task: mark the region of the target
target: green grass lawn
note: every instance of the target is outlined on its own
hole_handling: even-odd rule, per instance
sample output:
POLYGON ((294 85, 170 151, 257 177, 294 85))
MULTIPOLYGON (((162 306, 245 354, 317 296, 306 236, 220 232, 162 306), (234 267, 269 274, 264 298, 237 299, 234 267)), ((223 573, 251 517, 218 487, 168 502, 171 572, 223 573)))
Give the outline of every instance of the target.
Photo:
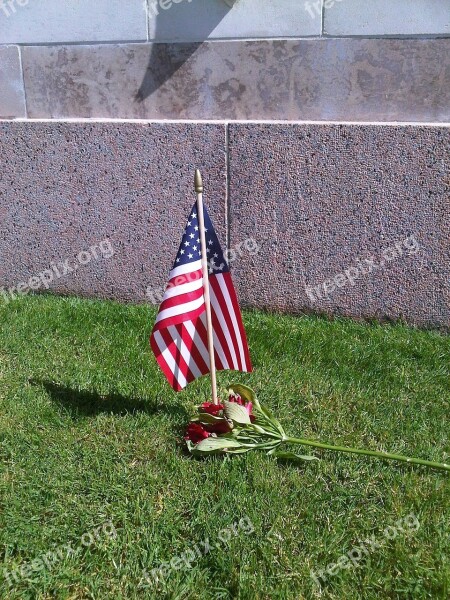
MULTIPOLYGON (((153 308, 48 296, 28 296, 0 306, 0 439, 1 443, 0 568, 0 597, 11 599, 130 599, 137 598, 188 599, 275 599, 332 598, 338 600, 393 598, 449 598, 449 477, 446 473, 349 455, 313 451, 322 460, 303 464, 281 464, 261 453, 199 461, 187 455, 182 444, 183 430, 196 404, 208 398, 209 378, 202 378, 177 395, 170 389, 150 352, 147 340, 156 314, 153 308), (355 558, 326 574, 319 587, 311 576, 349 554, 355 558), (142 574, 172 560, 173 567, 157 583, 142 574), (358 550, 366 539, 376 540, 358 561, 358 550)), ((234 381, 250 385, 283 422, 289 434, 345 445, 359 446, 440 461, 449 458, 449 337, 439 333, 396 326, 309 317, 287 317, 247 311, 244 315, 255 373, 221 372, 218 377, 221 388, 234 381)))

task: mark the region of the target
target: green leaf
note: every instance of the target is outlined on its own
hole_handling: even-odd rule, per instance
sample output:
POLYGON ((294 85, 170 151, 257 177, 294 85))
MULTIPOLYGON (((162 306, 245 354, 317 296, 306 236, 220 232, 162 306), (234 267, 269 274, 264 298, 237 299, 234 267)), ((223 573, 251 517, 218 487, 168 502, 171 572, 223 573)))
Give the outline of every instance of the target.
POLYGON ((312 461, 319 460, 319 458, 315 456, 309 455, 298 455, 292 452, 275 450, 272 450, 268 453, 279 459, 285 460, 304 461, 312 461))
POLYGON ((226 416, 234 422, 234 423, 247 425, 251 423, 250 417, 245 408, 237 404, 237 403, 225 401, 224 403, 226 416))
POLYGON ((278 420, 268 408, 264 406, 260 406, 261 411, 266 417, 276 428, 284 437, 285 433, 283 428, 281 424, 278 420))
POLYGON ((255 422, 253 423, 252 424, 252 429, 260 434, 265 435, 266 435, 266 437, 268 432, 262 427, 255 422))
POLYGON ((195 448, 195 444, 193 444, 191 440, 186 440, 186 444, 189 451, 190 452, 192 453, 195 448))
POLYGON ((253 413, 255 417, 255 420, 252 425, 256 425, 262 428, 278 435, 281 435, 279 430, 269 418, 260 410, 254 410, 253 413))
POLYGON ((246 444, 251 444, 256 445, 260 442, 259 438, 255 437, 245 436, 247 435, 242 435, 242 433, 236 436, 237 440, 246 444))
POLYGON ((253 449, 254 448, 250 448, 244 447, 242 448, 232 448, 226 451, 227 454, 241 454, 246 453, 253 449))
POLYGON ((224 451, 228 448, 241 448, 242 444, 236 440, 231 438, 213 437, 212 436, 208 438, 203 440, 198 444, 194 448, 195 453, 208 453, 224 451))
POLYGON ((217 417, 208 413, 204 413, 200 412, 198 416, 198 420, 203 423, 212 424, 223 421, 227 420, 223 417, 217 417))

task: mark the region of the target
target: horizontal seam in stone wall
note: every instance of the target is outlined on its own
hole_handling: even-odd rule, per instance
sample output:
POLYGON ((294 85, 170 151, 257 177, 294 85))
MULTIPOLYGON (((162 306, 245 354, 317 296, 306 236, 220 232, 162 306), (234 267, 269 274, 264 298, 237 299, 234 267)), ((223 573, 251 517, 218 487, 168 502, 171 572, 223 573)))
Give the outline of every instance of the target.
POLYGON ((139 119, 99 118, 16 118, 10 119, 4 118, 0 118, 0 123, 65 123, 96 124, 105 124, 109 123, 116 124, 140 124, 144 125, 155 124, 191 124, 206 125, 210 124, 215 125, 244 124, 253 125, 317 125, 321 126, 338 125, 371 126, 384 126, 397 127, 401 126, 434 127, 450 127, 450 122, 432 122, 410 121, 349 121, 339 120, 335 121, 323 120, 266 120, 262 119, 232 120, 210 119, 206 120, 196 119, 139 119))
POLYGON ((175 44, 207 43, 211 44, 225 42, 235 42, 237 43, 251 41, 272 41, 295 40, 321 41, 325 40, 336 39, 342 40, 349 39, 366 39, 413 40, 428 39, 432 40, 437 39, 450 39, 450 34, 445 33, 433 34, 428 33, 408 34, 394 34, 372 35, 363 34, 345 35, 328 34, 323 31, 321 35, 287 36, 231 38, 227 37, 219 38, 207 38, 199 40, 149 39, 140 38, 136 39, 110 40, 60 41, 56 42, 35 42, 31 43, 23 42, 16 42, 0 43, 0 47, 5 46, 36 47, 81 46, 94 46, 132 44, 175 44))

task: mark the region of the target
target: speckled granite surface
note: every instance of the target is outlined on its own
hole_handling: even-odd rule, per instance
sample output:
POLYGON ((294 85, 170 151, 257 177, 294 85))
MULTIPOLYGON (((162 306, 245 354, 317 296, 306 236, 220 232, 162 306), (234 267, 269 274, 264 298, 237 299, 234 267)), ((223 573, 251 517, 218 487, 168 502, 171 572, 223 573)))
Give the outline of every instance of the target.
POLYGON ((0 155, 4 158, 0 180, 0 287, 12 287, 67 259, 73 265, 78 253, 109 239, 115 255, 91 261, 64 277, 54 279, 49 287, 58 292, 144 302, 147 288, 158 291, 165 285, 194 194, 192 188, 193 168, 200 166, 204 174, 205 198, 223 244, 228 213, 231 249, 253 238, 259 253, 243 251, 232 267, 242 305, 294 312, 311 311, 362 317, 404 319, 416 326, 450 326, 450 282, 449 155, 450 129, 445 127, 403 126, 259 124, 101 123, 63 123, 1 122, 0 127, 0 155))
POLYGON ((220 41, 199 44, 133 44, 90 46, 32 46, 23 48, 22 55, 29 118, 75 117, 169 119, 249 119, 446 122, 450 121, 450 38, 444 39, 327 39, 310 40, 220 41))
POLYGON ((61 293, 145 301, 147 286, 158 288, 166 285, 168 272, 172 267, 187 217, 194 201, 193 180, 194 168, 201 166, 208 175, 209 209, 221 238, 225 239, 225 130, 219 125, 166 124, 162 125, 119 124, 17 123, 4 121, 0 126, 0 154, 3 158, 0 182, 0 288, 14 286, 68 259, 72 268, 79 253, 109 239, 115 254, 107 259, 98 251, 99 258, 60 278, 55 277, 49 288, 61 293))
POLYGON ((254 236, 261 250, 256 256, 244 255, 234 269, 241 301, 245 305, 293 312, 314 311, 358 317, 376 317, 382 319, 404 319, 413 324, 425 326, 450 325, 450 227, 449 128, 429 127, 277 125, 231 124, 229 129, 230 173, 231 246, 247 236, 254 236))

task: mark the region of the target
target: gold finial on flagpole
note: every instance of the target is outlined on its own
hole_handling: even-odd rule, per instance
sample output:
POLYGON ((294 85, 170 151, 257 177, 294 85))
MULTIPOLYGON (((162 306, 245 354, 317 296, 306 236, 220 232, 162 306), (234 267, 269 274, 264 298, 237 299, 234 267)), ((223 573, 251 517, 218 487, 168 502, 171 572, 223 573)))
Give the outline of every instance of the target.
POLYGON ((203 184, 201 174, 198 168, 197 170, 196 168, 195 173, 194 184, 196 193, 202 193, 203 191, 203 184))
POLYGON ((203 280, 204 298, 206 313, 208 348, 210 363, 212 398, 214 404, 218 404, 215 360, 212 321, 208 271, 208 265, 206 243, 206 237, 204 220, 203 201, 202 197, 203 189, 202 177, 200 171, 196 168, 194 182, 197 195, 197 206, 201 251, 202 276, 203 280))

